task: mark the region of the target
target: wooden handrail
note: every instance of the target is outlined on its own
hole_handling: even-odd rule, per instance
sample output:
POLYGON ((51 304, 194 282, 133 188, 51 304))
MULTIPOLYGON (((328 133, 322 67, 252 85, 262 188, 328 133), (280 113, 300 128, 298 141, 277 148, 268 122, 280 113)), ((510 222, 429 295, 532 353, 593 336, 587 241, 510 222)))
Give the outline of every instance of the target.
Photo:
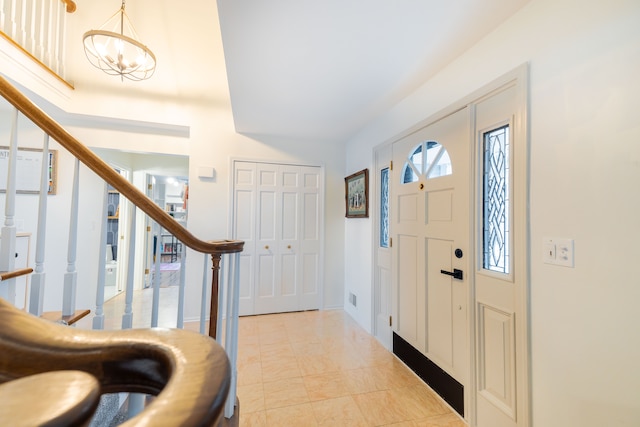
MULTIPOLYGON (((137 329, 118 331, 89 331, 66 327, 46 321, 20 311, 4 300, 0 299, 0 375, 0 383, 47 372, 72 370, 85 372, 95 377, 100 385, 101 393, 126 392, 146 393, 158 396, 142 412, 122 425, 131 427, 155 425, 178 426, 214 426, 220 418, 230 385, 230 364, 224 351, 214 340, 191 331, 175 329, 137 329)), ((40 397, 55 401, 57 392, 53 389, 40 397)), ((18 421, 3 418, 3 425, 13 425, 18 421)), ((21 415, 9 411, 8 417, 21 415)), ((40 387, 52 387, 51 383, 40 387)))
POLYGON ((234 253, 243 251, 244 241, 230 240, 204 241, 197 238, 122 176, 87 147, 76 139, 60 125, 6 80, 4 77, 0 76, 0 92, 12 105, 77 158, 90 169, 120 192, 120 193, 162 226, 188 247, 201 253, 214 254, 234 253))
POLYGON ((72 13, 76 11, 76 5, 74 1, 70 0, 61 0, 66 6, 66 12, 68 13, 72 13))
POLYGON ((33 268, 23 268, 17 270, 6 272, 0 272, 0 281, 2 281, 22 276, 27 275, 33 272, 33 268))

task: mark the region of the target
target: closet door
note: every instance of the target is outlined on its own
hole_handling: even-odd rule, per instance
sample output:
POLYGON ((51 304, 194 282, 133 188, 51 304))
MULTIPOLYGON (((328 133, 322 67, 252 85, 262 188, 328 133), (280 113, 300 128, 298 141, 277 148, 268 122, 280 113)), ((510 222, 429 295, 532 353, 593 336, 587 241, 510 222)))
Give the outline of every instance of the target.
POLYGON ((319 308, 319 291, 321 280, 321 259, 320 246, 322 183, 321 168, 315 167, 267 163, 236 162, 234 168, 234 209, 235 237, 245 241, 242 265, 241 310, 242 315, 284 312, 319 308))

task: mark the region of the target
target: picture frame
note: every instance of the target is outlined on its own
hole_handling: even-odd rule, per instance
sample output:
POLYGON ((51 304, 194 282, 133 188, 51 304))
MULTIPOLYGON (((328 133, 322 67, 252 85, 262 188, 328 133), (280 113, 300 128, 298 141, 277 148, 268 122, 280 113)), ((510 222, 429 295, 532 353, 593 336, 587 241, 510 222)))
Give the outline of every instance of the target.
POLYGON ((368 192, 369 184, 368 169, 363 169, 345 178, 345 192, 346 218, 364 218, 369 216, 369 201, 368 192))
MULTIPOLYGON (((43 149, 28 148, 18 147, 17 157, 16 180, 16 193, 21 194, 38 194, 40 190, 41 169, 43 149)), ((57 193, 57 150, 49 150, 48 173, 48 195, 54 195, 57 193)), ((0 146, 0 170, 8 171, 9 147, 4 146, 0 146)), ((0 174, 0 193, 5 193, 7 188, 7 178, 6 174, 0 174)))

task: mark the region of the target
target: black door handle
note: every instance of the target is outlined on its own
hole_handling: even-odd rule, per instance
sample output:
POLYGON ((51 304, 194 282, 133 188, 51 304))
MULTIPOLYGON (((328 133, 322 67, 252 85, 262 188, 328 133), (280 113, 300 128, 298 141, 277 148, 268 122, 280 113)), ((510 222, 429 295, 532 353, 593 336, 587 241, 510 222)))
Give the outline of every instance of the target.
POLYGON ((463 280, 463 271, 459 269, 454 269, 454 271, 452 272, 444 270, 439 271, 443 274, 453 276, 453 278, 460 280, 463 280))

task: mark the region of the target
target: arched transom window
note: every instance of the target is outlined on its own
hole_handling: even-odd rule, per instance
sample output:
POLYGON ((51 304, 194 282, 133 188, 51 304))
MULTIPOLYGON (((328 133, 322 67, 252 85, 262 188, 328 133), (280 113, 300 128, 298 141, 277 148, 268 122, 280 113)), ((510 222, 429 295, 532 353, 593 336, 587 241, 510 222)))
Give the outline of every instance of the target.
POLYGON ((452 174, 452 167, 450 158, 445 148, 437 142, 433 141, 425 141, 418 145, 409 156, 403 168, 402 177, 402 183, 404 184, 418 181, 419 176, 424 176, 428 179, 444 176, 452 174))

